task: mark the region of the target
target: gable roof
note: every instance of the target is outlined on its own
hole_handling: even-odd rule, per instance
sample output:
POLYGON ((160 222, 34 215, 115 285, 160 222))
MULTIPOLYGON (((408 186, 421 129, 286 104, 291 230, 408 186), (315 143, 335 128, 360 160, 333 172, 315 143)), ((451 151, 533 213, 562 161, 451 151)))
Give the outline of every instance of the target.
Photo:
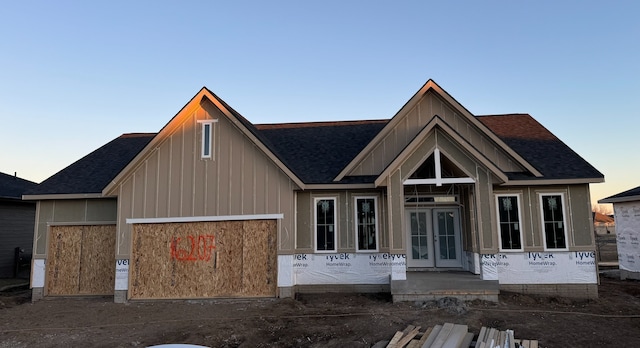
POLYGON ((122 135, 94 151, 55 174, 34 188, 25 193, 25 199, 38 199, 45 195, 76 195, 101 194, 102 190, 144 147, 154 137, 156 133, 133 133, 122 135))
MULTIPOLYGON (((377 175, 351 176, 344 175, 348 170, 368 148, 398 121, 398 115, 410 108, 426 91, 433 90, 453 105, 492 140, 500 146, 529 172, 504 173, 510 184, 524 184, 577 182, 583 183, 603 181, 603 175, 535 120, 529 114, 518 114, 474 116, 430 79, 391 120, 378 120, 266 124, 254 125, 204 86, 158 133, 139 133, 122 135, 49 178, 37 187, 26 192, 26 198, 37 199, 44 195, 109 195, 112 188, 143 159, 148 149, 153 149, 162 139, 162 134, 169 134, 177 123, 173 121, 207 100, 221 111, 288 176, 302 189, 307 185, 352 184, 374 185, 377 175)), ((449 130, 450 135, 455 136, 455 131, 449 130)), ((446 123, 439 126, 446 128, 446 123)))
POLYGON ((37 186, 38 184, 34 182, 20 178, 14 175, 13 176, 0 172, 0 199, 13 199, 20 200, 23 194, 27 191, 37 186))
POLYGON ((375 137, 340 173, 335 180, 340 180, 355 168, 375 146, 383 140, 385 136, 394 131, 394 127, 403 120, 403 115, 405 115, 420 102, 421 98, 429 92, 433 92, 443 99, 488 138, 500 147, 518 163, 524 168, 531 172, 535 176, 543 176, 540 172, 523 158, 509 147, 503 143, 501 139, 487 129, 485 125, 478 121, 474 115, 434 81, 430 78, 403 106, 389 121, 385 128, 380 131, 375 137))
POLYGON ((601 181, 604 177, 603 175, 553 134, 528 114, 507 114, 503 115, 495 115, 477 116, 476 118, 485 125, 505 143, 530 163, 544 175, 538 178, 522 173, 507 173, 510 180, 547 180, 570 179, 596 179, 592 181, 601 181))
POLYGON ((207 88, 204 87, 186 103, 153 138, 149 143, 141 149, 138 154, 131 158, 102 190, 102 194, 106 195, 116 187, 145 157, 151 150, 155 148, 180 124, 180 120, 183 115, 187 115, 203 102, 210 102, 219 110, 246 136, 290 178, 294 183, 300 187, 304 186, 303 182, 284 164, 278 156, 274 154, 267 139, 261 135, 254 125, 232 108, 225 102, 207 88))
POLYGON ((598 203, 617 203, 635 201, 640 201, 640 186, 639 186, 623 192, 622 192, 600 200, 598 200, 598 203))

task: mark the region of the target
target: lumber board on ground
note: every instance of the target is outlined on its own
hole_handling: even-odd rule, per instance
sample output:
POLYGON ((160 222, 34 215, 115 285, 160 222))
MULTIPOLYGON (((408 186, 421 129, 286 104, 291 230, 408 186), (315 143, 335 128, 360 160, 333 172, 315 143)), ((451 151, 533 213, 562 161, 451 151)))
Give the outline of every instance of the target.
POLYGON ((412 339, 406 346, 406 348, 419 348, 419 340, 417 339, 412 339))
POLYGON ((443 345, 449 336, 449 335, 454 327, 454 323, 445 323, 439 333, 436 339, 433 343, 430 348, 442 348, 443 345))
POLYGON ((470 332, 468 332, 458 347, 461 348, 469 348, 472 341, 474 337, 474 334, 470 332))
POLYGON ((430 348, 432 344, 435 340, 439 334, 443 326, 441 325, 437 325, 433 327, 433 328, 427 339, 423 344, 421 348, 430 348))
POLYGON ((538 348, 538 341, 536 340, 530 340, 530 348, 538 348))
POLYGON ((463 325, 455 324, 445 342, 443 343, 442 348, 458 348, 460 344, 465 337, 468 332, 468 325, 463 325))
POLYGON ((397 331, 395 335, 392 338, 386 347, 389 348, 396 348, 396 344, 399 342, 403 335, 404 335, 402 331, 397 331))
POLYGON ((397 342, 395 347, 400 348, 404 347, 404 346, 412 340, 418 333, 421 327, 417 326, 407 333, 397 342))
POLYGON ((415 347, 422 348, 424 344, 427 340, 433 329, 433 327, 429 327, 422 335, 422 336, 415 347))

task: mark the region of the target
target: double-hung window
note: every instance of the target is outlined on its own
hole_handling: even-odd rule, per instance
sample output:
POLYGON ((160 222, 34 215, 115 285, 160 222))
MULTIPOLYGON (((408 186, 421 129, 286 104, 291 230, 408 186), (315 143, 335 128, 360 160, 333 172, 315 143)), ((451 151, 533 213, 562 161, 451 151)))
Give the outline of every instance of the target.
POLYGON ((542 226, 544 232, 545 244, 545 249, 567 249, 567 228, 565 219, 564 204, 564 194, 561 193, 540 194, 542 226))
POLYGON ((498 220, 499 228, 500 246, 501 250, 518 251, 523 251, 522 238, 522 228, 520 208, 520 202, 519 195, 515 194, 496 194, 498 220))
POLYGON ((378 251, 378 222, 377 201, 377 197, 355 197, 355 216, 356 246, 356 251, 378 251))
POLYGON ((314 215, 315 237, 316 251, 327 252, 337 252, 337 219, 336 198, 330 197, 328 198, 315 198, 314 201, 315 204, 314 215))

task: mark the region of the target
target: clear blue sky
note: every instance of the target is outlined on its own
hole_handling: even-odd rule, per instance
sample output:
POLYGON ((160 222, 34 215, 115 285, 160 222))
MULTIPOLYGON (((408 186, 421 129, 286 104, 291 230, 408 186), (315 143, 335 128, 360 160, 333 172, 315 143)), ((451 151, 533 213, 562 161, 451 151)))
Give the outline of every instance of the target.
POLYGON ((640 184, 640 1, 329 1, 299 1, 18 1, 4 2, 0 14, 0 171, 39 182, 124 132, 157 132, 203 85, 209 88, 254 123, 390 118, 431 77, 474 114, 529 113, 606 175, 606 183, 591 186, 593 201, 640 184))

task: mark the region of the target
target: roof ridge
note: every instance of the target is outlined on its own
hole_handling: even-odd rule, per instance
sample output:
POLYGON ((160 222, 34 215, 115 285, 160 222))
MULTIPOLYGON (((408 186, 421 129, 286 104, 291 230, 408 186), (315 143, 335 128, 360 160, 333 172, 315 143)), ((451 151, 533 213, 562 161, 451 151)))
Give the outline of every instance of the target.
POLYGON ((255 127, 260 130, 278 129, 289 128, 300 128, 321 127, 344 126, 387 123, 390 120, 386 119, 374 119, 370 120, 355 120, 333 121, 323 121, 301 122, 272 123, 262 124, 256 124, 255 127))
POLYGON ((475 115, 475 117, 493 117, 512 116, 526 116, 533 117, 528 113, 507 113, 503 114, 493 114, 479 115, 475 115))

